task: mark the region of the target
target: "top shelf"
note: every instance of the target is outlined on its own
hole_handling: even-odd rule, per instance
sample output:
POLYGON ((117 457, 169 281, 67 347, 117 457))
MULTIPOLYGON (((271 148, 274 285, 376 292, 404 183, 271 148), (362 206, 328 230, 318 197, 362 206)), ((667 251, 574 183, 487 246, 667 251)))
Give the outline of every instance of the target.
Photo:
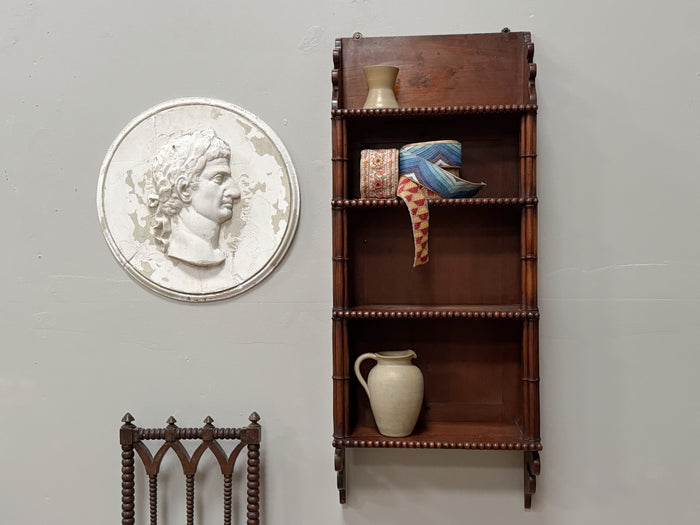
POLYGON ((332 117, 360 118, 381 117, 388 116, 395 117, 428 116, 449 116, 469 114, 487 114, 520 113, 537 112, 538 105, 514 105, 489 105, 465 106, 410 107, 367 109, 331 109, 332 117))
POLYGON ((356 116, 360 117, 377 115, 362 109, 367 95, 367 88, 363 68, 370 65, 390 65, 400 68, 394 89, 399 107, 395 112, 378 114, 399 116, 422 115, 424 110, 440 115, 507 111, 526 111, 524 107, 536 108, 537 100, 535 86, 536 66, 533 62, 534 46, 529 32, 509 32, 488 34, 345 38, 336 40, 333 56, 334 68, 332 75, 333 92, 332 109, 339 112, 336 117, 356 116))

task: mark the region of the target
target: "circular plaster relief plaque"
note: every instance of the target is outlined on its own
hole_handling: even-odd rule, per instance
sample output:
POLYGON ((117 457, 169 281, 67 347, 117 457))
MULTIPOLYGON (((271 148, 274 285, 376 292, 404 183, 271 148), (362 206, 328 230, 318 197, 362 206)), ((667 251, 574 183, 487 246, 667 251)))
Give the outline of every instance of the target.
POLYGON ((223 299, 242 293, 264 280, 282 260, 294 236, 299 216, 299 188, 292 162, 283 144, 269 126, 248 111, 229 103, 203 98, 184 98, 165 102, 138 116, 121 132, 110 148, 101 167, 97 195, 98 214, 106 241, 119 262, 132 277, 151 290, 174 299, 199 302, 223 299))

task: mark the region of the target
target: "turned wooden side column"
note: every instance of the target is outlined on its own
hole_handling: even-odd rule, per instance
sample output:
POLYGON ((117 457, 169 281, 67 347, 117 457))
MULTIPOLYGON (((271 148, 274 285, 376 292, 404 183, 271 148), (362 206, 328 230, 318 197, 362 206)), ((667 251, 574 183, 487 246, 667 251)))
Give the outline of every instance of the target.
MULTIPOLYGON (((349 389, 350 373, 348 339, 348 320, 345 316, 333 315, 333 403, 335 450, 335 466, 340 503, 346 502, 345 476, 345 449, 337 444, 337 440, 349 436, 349 389)), ((333 55, 334 68, 331 76, 333 89, 332 102, 332 190, 334 203, 349 198, 348 183, 347 121, 336 112, 343 106, 343 84, 340 72, 342 68, 342 40, 337 38, 333 55)), ((347 208, 335 204, 332 209, 333 227, 333 312, 337 313, 347 309, 350 303, 348 286, 348 251, 347 208)))
MULTIPOLYGON (((227 473, 224 477, 224 525, 231 525, 232 521, 232 475, 227 473)), ((247 504, 250 505, 252 501, 248 501, 247 504)), ((257 504, 257 498, 255 502, 257 504)))
POLYGON ((157 525, 157 494, 158 486, 157 475, 149 475, 149 501, 150 521, 150 525, 157 525))
POLYGON ((121 487, 122 525, 134 525, 135 521, 134 500, 134 492, 135 488, 134 477, 134 429, 136 428, 133 424, 134 418, 128 412, 122 419, 123 424, 120 430, 120 442, 122 451, 121 456, 121 465, 122 479, 121 487))
POLYGON ((247 525, 259 525, 259 444, 248 445, 247 462, 247 525))
MULTIPOLYGON (((521 120, 520 156, 521 160, 521 197, 532 200, 523 206, 521 222, 521 254, 522 308, 529 312, 537 313, 537 211, 535 169, 536 147, 536 113, 526 111, 521 120)), ((523 324, 522 348, 523 398, 523 427, 526 439, 530 441, 539 441, 539 392, 538 315, 527 317, 523 324)))
POLYGON ((259 418, 258 414, 254 412, 249 418, 250 422, 246 433, 247 449, 247 525, 259 525, 260 508, 259 505, 260 500, 259 496, 260 478, 260 444, 261 440, 259 418))
POLYGON ((539 318, 537 296, 537 210, 536 187, 536 113, 528 110, 521 118, 520 145, 520 196, 528 200, 522 209, 521 224, 521 304, 523 309, 534 314, 525 318, 523 322, 522 343, 523 418, 522 425, 525 440, 530 442, 530 450, 524 452, 524 506, 529 509, 536 486, 536 476, 540 471, 539 450, 540 446, 539 373, 539 343, 538 326, 539 318))
MULTIPOLYGON (((333 383, 334 439, 343 438, 349 436, 349 387, 350 375, 348 337, 348 318, 334 315, 333 324, 333 383)), ((333 215, 333 307, 335 313, 349 308, 349 292, 347 288, 348 260, 347 211, 345 207, 335 206, 332 211, 333 215)), ((333 117, 333 200, 347 199, 347 147, 344 138, 346 131, 346 123, 344 119, 333 117)), ((345 450, 336 448, 335 467, 337 472, 340 503, 345 503, 345 471, 344 464, 345 450)))

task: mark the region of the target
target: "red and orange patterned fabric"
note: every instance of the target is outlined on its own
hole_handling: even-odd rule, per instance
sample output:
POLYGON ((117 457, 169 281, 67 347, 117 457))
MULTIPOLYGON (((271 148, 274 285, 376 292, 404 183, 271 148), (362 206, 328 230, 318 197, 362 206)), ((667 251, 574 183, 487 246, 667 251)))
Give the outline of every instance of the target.
POLYGON ((428 243, 429 225, 429 221, 428 198, 438 197, 436 193, 418 183, 406 176, 402 176, 399 181, 398 190, 397 194, 406 204, 412 223, 412 228, 414 240, 414 260, 413 267, 415 267, 426 264, 429 259, 428 243))
POLYGON ((360 174, 360 189, 362 198, 373 198, 377 199, 394 198, 397 193, 397 188, 399 173, 398 149, 386 149, 372 150, 368 149, 361 151, 360 174))

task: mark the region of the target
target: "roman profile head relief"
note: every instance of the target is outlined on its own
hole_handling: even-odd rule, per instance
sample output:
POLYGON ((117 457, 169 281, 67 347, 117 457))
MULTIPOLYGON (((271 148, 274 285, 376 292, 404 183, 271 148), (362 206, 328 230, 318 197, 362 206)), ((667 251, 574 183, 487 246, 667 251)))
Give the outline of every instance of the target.
POLYGON ((243 109, 228 103, 209 99, 190 98, 168 101, 141 114, 124 129, 111 146, 101 167, 97 196, 98 213, 104 236, 114 256, 131 277, 152 291, 174 299, 195 302, 219 300, 243 293, 267 278, 282 261, 293 239, 299 216, 299 188, 291 159, 280 139, 262 120, 243 109))
POLYGON ((229 145, 216 135, 212 129, 188 131, 167 143, 154 158, 151 171, 150 192, 147 196, 148 206, 152 210, 151 230, 157 245, 167 256, 197 266, 214 266, 225 262, 225 253, 220 247, 220 226, 232 218, 234 203, 242 197, 240 190, 231 173, 230 162, 231 153, 229 145))

